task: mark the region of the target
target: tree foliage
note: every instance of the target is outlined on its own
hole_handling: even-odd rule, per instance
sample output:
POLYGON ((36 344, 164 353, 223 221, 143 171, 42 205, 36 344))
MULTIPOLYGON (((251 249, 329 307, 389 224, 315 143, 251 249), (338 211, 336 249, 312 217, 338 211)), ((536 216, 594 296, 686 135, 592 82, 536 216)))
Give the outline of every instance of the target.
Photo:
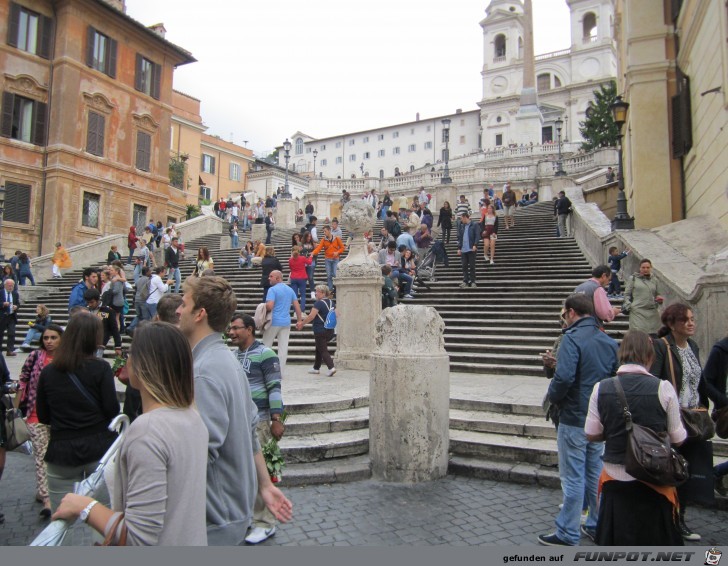
POLYGON ((170 184, 177 189, 184 190, 185 172, 185 161, 180 157, 171 157, 169 164, 169 172, 170 184))
POLYGON ((599 90, 594 91, 594 100, 589 103, 586 119, 579 124, 581 134, 584 140, 581 148, 587 151, 602 147, 617 147, 619 132, 612 115, 611 106, 617 98, 616 82, 612 81, 606 85, 602 85, 599 90))

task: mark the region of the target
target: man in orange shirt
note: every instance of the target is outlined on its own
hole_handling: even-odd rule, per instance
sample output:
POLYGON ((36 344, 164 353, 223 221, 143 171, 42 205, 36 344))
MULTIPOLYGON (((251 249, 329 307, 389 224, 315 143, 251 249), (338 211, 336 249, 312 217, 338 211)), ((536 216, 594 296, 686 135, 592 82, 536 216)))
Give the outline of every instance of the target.
POLYGON ((323 250, 325 254, 325 264, 327 276, 327 284, 330 290, 333 290, 333 279, 336 275, 340 255, 345 249, 344 245, 339 237, 332 235, 330 226, 326 225, 324 228, 324 236, 319 242, 317 246, 313 251, 313 255, 317 255, 323 250))

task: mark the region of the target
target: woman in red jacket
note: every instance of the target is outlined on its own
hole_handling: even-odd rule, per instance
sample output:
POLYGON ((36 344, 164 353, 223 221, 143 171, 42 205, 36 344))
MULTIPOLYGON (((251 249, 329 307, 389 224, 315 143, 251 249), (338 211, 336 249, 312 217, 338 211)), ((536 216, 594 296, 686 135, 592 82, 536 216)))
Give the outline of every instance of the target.
POLYGON ((294 291, 299 297, 302 312, 305 312, 306 302, 306 289, 308 278, 306 267, 312 264, 312 258, 300 255, 301 248, 293 245, 291 258, 289 259, 290 277, 290 285, 294 291))
POLYGON ((136 226, 131 226, 129 230, 128 237, 128 242, 129 256, 128 263, 132 265, 134 249, 135 251, 137 244, 138 238, 136 234, 136 226))

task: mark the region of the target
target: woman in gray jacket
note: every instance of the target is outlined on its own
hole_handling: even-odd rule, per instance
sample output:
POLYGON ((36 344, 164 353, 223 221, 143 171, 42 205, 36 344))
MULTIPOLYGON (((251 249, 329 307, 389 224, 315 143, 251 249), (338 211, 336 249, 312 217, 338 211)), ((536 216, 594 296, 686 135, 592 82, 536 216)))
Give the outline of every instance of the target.
POLYGON ((658 308, 664 301, 658 281, 651 275, 652 265, 650 259, 643 259, 640 263, 639 272, 632 275, 627 282, 622 312, 629 315, 629 331, 640 331, 654 335, 661 326, 660 312, 658 308))

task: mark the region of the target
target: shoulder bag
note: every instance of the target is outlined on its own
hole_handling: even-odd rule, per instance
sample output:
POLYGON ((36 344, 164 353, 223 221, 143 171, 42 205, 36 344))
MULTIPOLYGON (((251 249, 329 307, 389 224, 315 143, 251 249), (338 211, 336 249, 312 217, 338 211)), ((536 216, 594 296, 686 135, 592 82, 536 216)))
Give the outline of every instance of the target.
MULTIPOLYGON (((707 409, 702 407, 691 409, 680 407, 680 413, 683 424, 687 432, 687 441, 706 441, 712 438, 715 434, 715 425, 707 409)), ((676 385, 673 357, 668 340, 664 336, 660 339, 665 343, 670 372, 671 380, 674 388, 679 398, 679 392, 676 385)))
POLYGON ((31 438, 29 430, 20 410, 13 407, 12 397, 6 396, 0 401, 6 406, 5 417, 5 424, 4 422, 6 436, 5 441, 5 449, 11 451, 16 449, 31 438))
POLYGON ((623 388, 618 377, 613 378, 616 392, 621 403, 627 434, 627 440, 624 463, 626 472, 637 480, 660 486, 677 486, 683 484, 689 477, 686 460, 671 447, 667 432, 658 433, 649 428, 633 423, 623 388))
POLYGON ((718 409, 714 410, 712 416, 715 423, 715 429, 717 436, 723 439, 728 439, 728 406, 718 409))

